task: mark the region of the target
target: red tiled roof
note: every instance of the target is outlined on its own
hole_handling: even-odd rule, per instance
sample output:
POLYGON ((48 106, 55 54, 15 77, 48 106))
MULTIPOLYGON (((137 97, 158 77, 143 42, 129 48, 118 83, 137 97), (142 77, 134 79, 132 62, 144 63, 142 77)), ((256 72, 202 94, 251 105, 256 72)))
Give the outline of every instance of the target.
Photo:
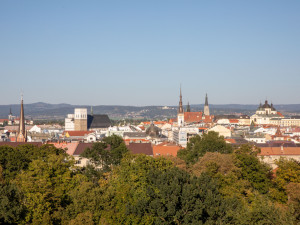
POLYGON ((68 133, 70 137, 73 136, 73 137, 76 136, 76 137, 81 136, 83 137, 84 136, 94 132, 95 131, 65 131, 64 130, 63 135, 66 135, 68 133))
POLYGON ((170 125, 171 124, 175 122, 176 121, 178 120, 175 118, 173 118, 169 120, 170 125))
POLYGON ((0 119, 0 122, 4 122, 7 121, 8 123, 8 119, 0 119))
POLYGON ((280 117, 284 117, 282 113, 278 112, 277 113, 280 117))
POLYGON ((161 156, 166 156, 171 155, 176 157, 177 156, 177 152, 181 149, 182 149, 182 147, 172 143, 167 143, 165 142, 158 145, 153 146, 153 155, 154 157, 161 156))
POLYGON ((184 121, 188 123, 197 122, 201 122, 202 120, 203 113, 201 112, 184 112, 184 121))
POLYGON ((66 153, 70 155, 74 155, 73 154, 75 151, 78 145, 78 142, 71 142, 73 143, 66 142, 63 142, 59 143, 50 143, 48 144, 53 144, 56 148, 67 149, 66 153))
POLYGON ((225 139, 225 141, 230 142, 228 143, 235 144, 236 142, 236 140, 234 139, 225 139))
POLYGON ((214 116, 213 115, 207 116, 206 114, 204 121, 206 123, 212 123, 212 122, 214 118, 214 116))
POLYGON ((278 155, 300 155, 300 147, 267 147, 261 147, 261 153, 257 154, 261 156, 278 155))
POLYGON ((238 123, 240 121, 237 119, 229 119, 229 122, 232 123, 238 123))

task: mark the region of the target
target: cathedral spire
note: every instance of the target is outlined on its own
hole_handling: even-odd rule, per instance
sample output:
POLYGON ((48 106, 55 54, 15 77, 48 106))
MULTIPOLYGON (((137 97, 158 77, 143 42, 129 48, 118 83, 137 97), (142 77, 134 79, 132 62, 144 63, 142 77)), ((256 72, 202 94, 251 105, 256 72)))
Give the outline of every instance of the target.
POLYGON ((208 97, 206 92, 205 102, 205 106, 208 106, 208 97))
POLYGON ((183 108, 182 97, 181 84, 180 86, 180 95, 179 108, 178 113, 183 113, 183 108))
POLYGON ((204 114, 205 116, 209 116, 210 115, 208 101, 208 97, 206 92, 205 102, 204 109, 204 114))
POLYGON ((27 141, 27 137, 25 136, 27 136, 25 126, 24 108, 23 103, 23 93, 21 96, 21 107, 20 112, 19 125, 19 129, 17 138, 17 142, 25 142, 27 141))
POLYGON ((186 110, 186 112, 191 112, 190 106, 189 102, 188 102, 186 110))

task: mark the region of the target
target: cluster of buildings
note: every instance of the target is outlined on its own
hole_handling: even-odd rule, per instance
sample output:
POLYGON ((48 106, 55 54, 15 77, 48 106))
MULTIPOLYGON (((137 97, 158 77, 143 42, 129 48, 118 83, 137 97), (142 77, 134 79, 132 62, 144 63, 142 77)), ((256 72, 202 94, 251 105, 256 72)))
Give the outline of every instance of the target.
POLYGON ((94 142, 99 142, 105 137, 116 135, 122 137, 125 143, 132 153, 138 154, 141 153, 154 157, 161 156, 176 156, 178 151, 186 146, 190 138, 196 135, 201 135, 206 132, 214 131, 223 136, 227 142, 233 145, 237 145, 248 143, 255 145, 261 149, 260 158, 275 168, 275 161, 282 157, 295 159, 300 161, 300 117, 285 118, 274 106, 267 101, 263 104, 259 105, 255 113, 251 116, 245 115, 211 115, 208 102, 208 97, 206 93, 204 107, 203 111, 192 111, 189 102, 184 110, 181 87, 180 92, 177 117, 162 121, 146 121, 142 122, 138 125, 129 124, 125 125, 114 126, 108 116, 103 114, 93 114, 92 107, 89 115, 87 108, 75 108, 74 113, 66 115, 64 127, 58 124, 44 125, 33 125, 32 121, 26 121, 24 116, 23 97, 21 101, 20 118, 13 117, 10 111, 6 126, 0 131, 1 135, 1 140, 0 145, 6 144, 31 142, 34 143, 50 143, 59 148, 67 149, 67 153, 75 157, 78 166, 83 166, 88 163, 88 159, 83 159, 80 155, 87 147, 91 147, 94 142))

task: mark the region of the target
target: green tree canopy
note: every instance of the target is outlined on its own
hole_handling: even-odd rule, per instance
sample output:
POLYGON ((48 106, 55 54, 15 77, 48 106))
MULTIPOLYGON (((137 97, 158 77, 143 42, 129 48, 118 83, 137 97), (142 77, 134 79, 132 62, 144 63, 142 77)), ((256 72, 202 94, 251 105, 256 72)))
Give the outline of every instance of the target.
POLYGON ((120 164, 120 162, 122 158, 128 151, 128 150, 123 140, 120 136, 114 135, 112 135, 112 136, 104 138, 101 142, 94 143, 92 147, 91 148, 87 148, 81 155, 83 157, 88 158, 93 162, 95 166, 97 166, 101 167, 103 171, 107 171, 109 170, 111 166, 120 164))
POLYGON ((177 156, 182 159, 186 161, 186 163, 191 164, 192 164, 196 163, 199 158, 200 157, 204 156, 206 152, 217 152, 225 154, 231 153, 232 151, 232 147, 231 145, 226 143, 223 136, 219 136, 218 132, 210 131, 208 133, 204 133, 202 137, 198 135, 195 136, 190 139, 185 149, 179 150, 177 156))

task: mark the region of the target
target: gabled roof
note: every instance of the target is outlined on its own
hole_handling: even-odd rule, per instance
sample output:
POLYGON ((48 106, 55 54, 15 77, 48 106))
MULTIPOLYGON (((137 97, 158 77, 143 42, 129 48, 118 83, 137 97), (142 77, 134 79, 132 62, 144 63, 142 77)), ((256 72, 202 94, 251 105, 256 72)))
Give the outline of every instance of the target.
POLYGON ((277 115, 281 116, 279 117, 284 117, 282 113, 278 112, 277 111, 277 115))
POLYGON ((81 155, 87 148, 91 148, 93 144, 94 143, 78 143, 77 147, 74 152, 73 154, 74 156, 81 155))
POLYGON ((182 149, 182 147, 173 143, 165 142, 162 143, 158 145, 154 145, 153 148, 153 152, 154 156, 164 156, 171 155, 176 157, 177 156, 177 152, 181 149, 182 149))
POLYGON ((98 115, 88 115, 87 123, 88 129, 107 128, 110 127, 112 124, 108 116, 109 115, 104 114, 100 114, 98 115))
POLYGON ((184 112, 184 120, 186 123, 201 122, 202 120, 203 113, 201 112, 184 112))
POLYGON ((53 143, 49 143, 49 144, 53 144, 56 148, 66 149, 66 153, 70 155, 74 155, 73 154, 75 151, 77 147, 78 143, 79 142, 57 142, 53 143))
POLYGON ((151 156, 153 156, 153 151, 151 143, 128 143, 130 144, 126 147, 132 152, 130 153, 137 154, 143 154, 151 156))
POLYGON ((300 147, 263 147, 262 146, 261 151, 258 155, 260 156, 277 155, 300 155, 300 147))
POLYGON ((65 131, 64 130, 63 135, 67 135, 67 134, 71 137, 83 137, 91 133, 93 133, 93 131, 65 131))
POLYGON ((269 142, 261 144, 254 144, 258 147, 262 147, 260 148, 265 147, 279 147, 283 146, 284 147, 295 147, 297 146, 294 142, 290 141, 269 141, 269 142))

